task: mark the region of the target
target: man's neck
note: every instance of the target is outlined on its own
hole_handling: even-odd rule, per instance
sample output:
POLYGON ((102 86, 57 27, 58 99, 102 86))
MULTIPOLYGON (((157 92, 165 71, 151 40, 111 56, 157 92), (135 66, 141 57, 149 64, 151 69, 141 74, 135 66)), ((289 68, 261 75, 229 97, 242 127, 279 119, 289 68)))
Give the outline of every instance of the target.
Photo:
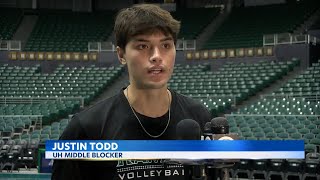
POLYGON ((167 87, 162 88, 158 89, 138 89, 131 85, 129 85, 124 91, 125 94, 130 104, 134 109, 136 111, 139 113, 149 117, 159 117, 163 115, 167 112, 170 107, 171 101, 171 94, 169 90, 167 90, 167 87))

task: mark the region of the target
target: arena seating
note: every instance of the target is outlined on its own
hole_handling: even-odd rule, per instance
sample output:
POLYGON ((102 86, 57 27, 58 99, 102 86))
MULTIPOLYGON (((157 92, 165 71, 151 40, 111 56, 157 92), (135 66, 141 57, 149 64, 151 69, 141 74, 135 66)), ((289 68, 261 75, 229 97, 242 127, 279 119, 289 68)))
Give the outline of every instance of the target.
POLYGON ((300 159, 280 160, 242 160, 233 167, 232 174, 234 178, 241 177, 239 178, 260 179, 298 179, 304 179, 307 177, 312 177, 319 176, 320 148, 320 116, 310 115, 268 115, 264 114, 258 115, 252 114, 248 115, 238 114, 233 114, 226 116, 230 126, 230 132, 239 134, 241 139, 250 140, 305 140, 305 151, 307 156, 315 156, 304 160, 300 159))
MULTIPOLYGON (((49 11, 45 11, 40 13, 38 21, 31 34, 24 49, 26 51, 64 52, 84 52, 88 51, 88 42, 97 42, 106 41, 112 30, 111 28, 113 24, 113 19, 115 12, 112 11, 98 12, 91 14, 81 13, 57 12, 53 13, 49 11)), ((215 8, 206 9, 202 8, 197 8, 193 9, 193 13, 185 13, 189 10, 182 9, 178 9, 178 11, 172 13, 174 17, 182 21, 181 31, 178 38, 192 40, 196 38, 203 30, 219 13, 219 9, 215 8)))
MULTIPOLYGON (((61 119, 60 121, 54 122, 52 124, 44 126, 40 129, 34 129, 30 126, 29 130, 18 136, 16 136, 12 139, 3 140, 3 136, 0 140, 0 170, 16 170, 16 168, 23 167, 34 168, 37 164, 37 153, 39 145, 44 145, 45 141, 50 139, 57 140, 60 136, 63 131, 66 127, 70 119, 61 119)), ((14 123, 20 123, 21 117, 17 116, 12 118, 14 123)), ((31 124, 31 118, 24 117, 22 122, 27 122, 31 124)), ((9 118, 4 118, 4 121, 8 121, 9 118)))
POLYGON ((55 140, 59 139, 59 138, 63 131, 66 127, 69 122, 69 119, 61 119, 61 120, 57 122, 53 122, 52 124, 44 126, 40 130, 36 130, 28 134, 29 133, 24 134, 21 136, 21 140, 25 140, 29 141, 32 140, 36 140, 40 142, 41 143, 45 143, 45 140, 51 139, 55 140))
POLYGON ((319 96, 320 84, 319 77, 320 73, 320 69, 319 63, 315 63, 305 71, 295 78, 288 81, 287 83, 270 95, 266 96, 259 101, 251 105, 239 110, 238 113, 243 114, 263 114, 296 115, 320 115, 320 102, 315 96, 319 96))
POLYGON ((181 22, 181 29, 179 33, 179 39, 191 40, 196 39, 197 36, 203 31, 206 26, 214 20, 217 15, 219 15, 220 10, 217 8, 193 8, 191 13, 190 14, 190 9, 177 9, 177 11, 171 13, 173 17, 174 17, 181 22))
POLYGON ((293 178, 298 179, 315 179, 319 176, 320 164, 320 101, 317 97, 319 92, 317 89, 319 86, 317 75, 319 74, 319 63, 315 63, 309 68, 277 90, 269 96, 265 96, 256 102, 238 110, 238 111, 226 116, 230 126, 230 132, 239 134, 241 139, 256 140, 304 140, 305 144, 306 160, 267 160, 263 162, 260 160, 243 160, 233 168, 233 177, 259 178, 266 179, 272 178, 285 179, 289 179, 293 178), (258 163, 265 165, 259 169, 258 163), (302 83, 304 87, 308 88, 301 88, 302 83), (285 89, 289 87, 292 89, 285 89))
POLYGON ((313 95, 320 92, 320 59, 318 63, 313 63, 311 67, 310 67, 300 75, 296 78, 291 80, 281 88, 274 92, 274 94, 280 94, 297 95, 301 95, 308 96, 313 95))
POLYGON ((36 166, 37 154, 39 142, 35 140, 31 140, 29 141, 17 139, 18 140, 10 140, 6 141, 0 140, 0 171, 5 170, 9 171, 16 170, 21 167, 26 168, 35 168, 36 166))
POLYGON ((111 11, 100 12, 92 13, 74 13, 62 11, 60 12, 55 12, 45 11, 40 13, 39 18, 30 36, 24 49, 26 51, 34 51, 57 52, 88 52, 88 42, 97 42, 106 41, 108 37, 112 32, 113 18, 115 12, 111 11))
POLYGON ((39 144, 44 144, 47 139, 58 139, 70 120, 64 118, 80 109, 80 106, 88 104, 115 80, 124 70, 123 66, 99 67, 92 65, 88 67, 67 67, 63 65, 59 65, 51 74, 42 74, 40 66, 28 67, 10 66, 7 64, 0 66, 1 81, 0 98, 1 99, 0 108, 0 170, 12 171, 20 167, 34 168, 37 164, 37 153, 39 144), (71 98, 80 96, 84 99, 75 98, 71 98))
MULTIPOLYGON (((0 114, 5 116, 0 117, 0 130, 2 139, 23 138, 29 137, 30 141, 34 138, 40 138, 39 140, 46 138, 57 138, 57 136, 41 136, 33 135, 37 130, 43 126, 50 125, 60 119, 79 110, 80 106, 86 105, 90 102, 115 80, 119 76, 123 70, 123 66, 113 67, 97 67, 93 66, 87 67, 75 67, 71 68, 61 65, 51 74, 40 74, 40 66, 32 67, 13 67, 5 65, 0 67, 1 79, 2 87, 0 91, 1 97, 0 114), (26 115, 39 115, 42 117, 29 117, 26 115), (82 98, 76 98, 80 96, 82 98)), ((60 127, 64 128, 65 126, 60 127)))
POLYGON ((23 15, 21 10, 20 9, 10 8, 0 8, 0 40, 11 40, 19 25, 23 15))
POLYGON ((3 86, 0 92, 2 97, 75 97, 80 95, 85 98, 85 103, 87 103, 91 100, 107 86, 110 85, 121 73, 124 67, 103 67, 101 68, 93 66, 87 67, 74 68, 64 67, 64 65, 59 66, 52 74, 43 74, 39 73, 39 67, 27 68, 29 67, 13 67, 7 65, 0 67, 1 79, 0 79, 3 86))
POLYGON ((208 40, 202 48, 203 49, 235 48, 256 47, 261 47, 263 44, 263 35, 268 34, 292 32, 309 17, 319 7, 319 3, 316 1, 300 1, 302 2, 292 4, 260 6, 239 8, 233 10, 228 18, 208 40))
POLYGON ((225 65, 216 72, 209 71, 209 67, 204 65, 192 66, 176 66, 173 76, 169 83, 170 88, 174 89, 181 93, 198 99, 203 102, 214 116, 222 112, 233 105, 246 99, 266 87, 292 70, 298 63, 297 61, 288 61, 286 62, 264 62, 252 64, 237 64, 239 63, 225 65))
MULTIPOLYGON (((80 100, 49 100, 43 100, 36 102, 31 103, 27 101, 23 102, 12 102, 15 104, 9 104, 5 105, 1 104, 1 114, 6 115, 39 115, 43 116, 40 123, 44 125, 49 124, 49 123, 58 119, 66 116, 69 114, 74 112, 80 108, 80 100)), ((15 128, 18 124, 16 124, 11 127, 15 128)), ((4 126, 7 127, 8 125, 4 126)))

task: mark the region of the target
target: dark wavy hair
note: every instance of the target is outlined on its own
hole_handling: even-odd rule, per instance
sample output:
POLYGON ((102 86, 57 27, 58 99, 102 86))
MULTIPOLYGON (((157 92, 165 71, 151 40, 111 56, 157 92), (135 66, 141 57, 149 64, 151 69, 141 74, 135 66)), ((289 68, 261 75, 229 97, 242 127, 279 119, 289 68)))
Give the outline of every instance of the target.
POLYGON ((162 31, 166 36, 171 35, 176 44, 177 37, 180 30, 180 22, 174 19, 168 11, 162 9, 158 6, 150 4, 139 4, 131 7, 120 10, 116 17, 115 21, 114 30, 116 41, 117 46, 118 46, 124 50, 126 45, 130 40, 131 38, 137 35, 144 34, 152 33, 158 30, 162 31))

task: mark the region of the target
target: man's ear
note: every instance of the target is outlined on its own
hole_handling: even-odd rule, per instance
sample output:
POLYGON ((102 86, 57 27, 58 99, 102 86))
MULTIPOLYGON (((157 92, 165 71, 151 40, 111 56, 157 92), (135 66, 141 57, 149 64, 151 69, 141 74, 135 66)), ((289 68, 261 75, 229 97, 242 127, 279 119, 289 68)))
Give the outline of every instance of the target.
POLYGON ((125 52, 124 49, 123 49, 118 46, 117 46, 116 50, 117 50, 118 61, 119 60, 121 64, 125 65, 126 64, 126 60, 124 56, 125 52))

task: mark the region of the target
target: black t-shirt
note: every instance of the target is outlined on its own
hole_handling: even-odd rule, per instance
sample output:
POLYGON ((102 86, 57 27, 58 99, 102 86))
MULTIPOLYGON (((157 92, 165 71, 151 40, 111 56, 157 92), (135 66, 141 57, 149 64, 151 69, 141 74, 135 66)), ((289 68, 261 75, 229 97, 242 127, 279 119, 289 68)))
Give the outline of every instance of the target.
MULTIPOLYGON (((112 97, 98 103, 92 107, 75 115, 59 139, 66 140, 157 140, 172 140, 177 139, 176 134, 176 126, 178 122, 184 119, 193 119, 197 121, 202 129, 206 122, 211 120, 210 114, 205 107, 198 102, 190 98, 170 90, 172 95, 172 99, 170 111, 170 122, 165 132, 159 138, 153 138, 146 134, 139 123, 137 119, 134 115, 124 94, 123 91, 112 97)), ((69 160, 54 160, 52 179, 103 179, 107 180, 112 179, 116 180, 139 179, 143 180, 148 179, 152 180, 163 179, 173 180, 185 179, 183 166, 179 165, 167 165, 161 160, 127 160, 115 162, 105 161, 91 161, 69 160)), ((168 119, 168 112, 164 115, 157 118, 152 118, 136 113, 147 131, 153 135, 157 135, 161 133, 167 125, 168 119)))

